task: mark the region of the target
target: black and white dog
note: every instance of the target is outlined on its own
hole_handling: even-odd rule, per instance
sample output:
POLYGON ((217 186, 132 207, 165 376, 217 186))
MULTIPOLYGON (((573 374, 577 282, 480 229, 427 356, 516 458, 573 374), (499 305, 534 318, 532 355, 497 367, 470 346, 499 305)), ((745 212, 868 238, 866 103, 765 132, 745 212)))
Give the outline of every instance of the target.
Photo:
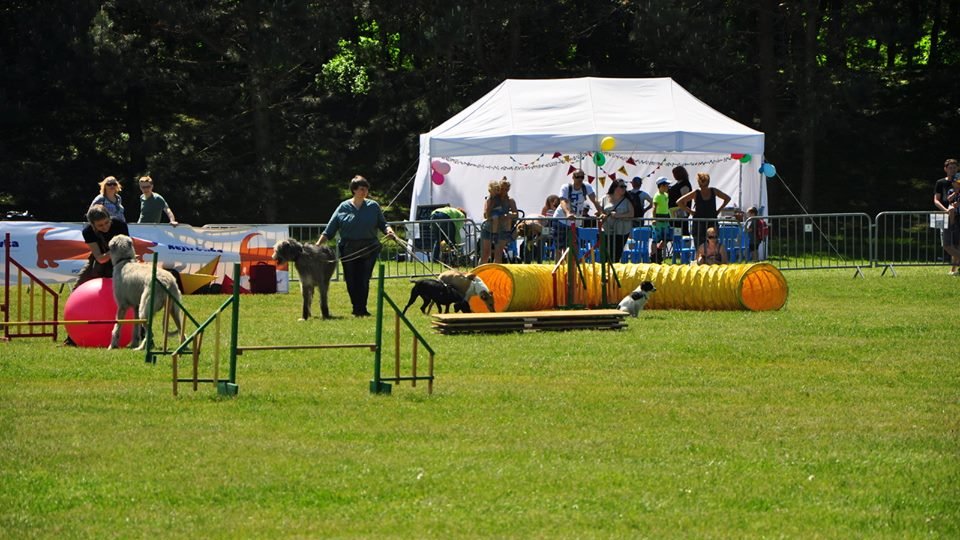
POLYGON ((639 287, 633 291, 621 301, 618 306, 619 310, 629 314, 636 318, 641 310, 642 310, 649 299, 650 295, 657 290, 651 281, 643 281, 639 287))
POLYGON ((414 304, 418 297, 425 301, 420 309, 422 313, 428 313, 432 305, 436 305, 439 312, 449 313, 450 305, 454 306, 455 312, 472 313, 469 305, 462 294, 454 287, 437 279, 425 278, 414 282, 409 301, 403 311, 404 315, 410 306, 414 304))
POLYGON ((336 269, 336 257, 332 250, 325 246, 317 246, 313 243, 303 244, 291 238, 276 242, 272 258, 281 264, 292 262, 296 268, 301 284, 302 306, 302 315, 300 320, 308 320, 311 315, 311 306, 314 287, 318 288, 320 292, 320 305, 323 319, 331 318, 328 305, 329 282, 336 269))

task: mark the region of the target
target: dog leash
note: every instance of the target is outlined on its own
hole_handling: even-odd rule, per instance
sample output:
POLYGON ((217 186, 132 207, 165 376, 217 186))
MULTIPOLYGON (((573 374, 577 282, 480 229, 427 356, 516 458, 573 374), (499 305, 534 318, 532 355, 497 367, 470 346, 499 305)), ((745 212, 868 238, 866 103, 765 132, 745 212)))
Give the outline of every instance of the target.
MULTIPOLYGON (((405 242, 402 242, 398 239, 394 238, 393 241, 397 243, 404 251, 408 255, 408 259, 414 260, 426 269, 427 273, 438 277, 439 273, 434 274, 432 269, 426 263, 416 256, 416 252, 405 242)), ((456 270, 453 267, 446 264, 441 261, 435 261, 448 270, 456 270)))

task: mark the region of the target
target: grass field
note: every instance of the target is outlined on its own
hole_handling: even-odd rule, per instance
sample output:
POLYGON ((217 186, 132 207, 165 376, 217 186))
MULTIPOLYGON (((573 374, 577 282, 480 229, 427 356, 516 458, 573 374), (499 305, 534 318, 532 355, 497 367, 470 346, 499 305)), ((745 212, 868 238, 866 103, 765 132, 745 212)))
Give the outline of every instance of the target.
MULTIPOLYGON (((16 340, 0 347, 0 537, 209 537, 545 537, 628 538, 701 537, 960 538, 960 367, 957 349, 960 280, 945 275, 945 268, 904 268, 894 278, 869 269, 864 280, 845 270, 788 272, 789 301, 778 313, 647 311, 622 331, 446 336, 431 333, 427 317, 412 309, 413 319, 438 353, 435 391, 396 385, 391 396, 369 395, 373 354, 363 350, 252 352, 239 357, 239 397, 222 399, 208 386, 171 395, 169 357, 152 367, 136 352, 62 348, 48 340, 16 340)), ((242 344, 338 343, 371 341, 375 321, 350 317, 344 284, 335 283, 332 304, 337 320, 296 323, 300 294, 243 296, 240 329, 242 344)), ((224 297, 186 297, 191 311, 208 314, 224 297)), ((406 280, 390 280, 387 291, 403 305, 410 287, 406 280)))

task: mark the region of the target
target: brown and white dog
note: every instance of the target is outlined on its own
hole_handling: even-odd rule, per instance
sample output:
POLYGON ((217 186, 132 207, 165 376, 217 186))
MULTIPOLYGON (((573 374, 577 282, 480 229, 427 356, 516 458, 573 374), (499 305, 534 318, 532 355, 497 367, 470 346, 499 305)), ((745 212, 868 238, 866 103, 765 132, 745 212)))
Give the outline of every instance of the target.
POLYGON ((478 296, 486 306, 489 312, 495 312, 493 294, 483 281, 478 277, 472 273, 465 273, 454 270, 449 270, 440 274, 438 277, 441 281, 453 287, 462 294, 465 300, 469 302, 470 298, 474 296, 478 296))

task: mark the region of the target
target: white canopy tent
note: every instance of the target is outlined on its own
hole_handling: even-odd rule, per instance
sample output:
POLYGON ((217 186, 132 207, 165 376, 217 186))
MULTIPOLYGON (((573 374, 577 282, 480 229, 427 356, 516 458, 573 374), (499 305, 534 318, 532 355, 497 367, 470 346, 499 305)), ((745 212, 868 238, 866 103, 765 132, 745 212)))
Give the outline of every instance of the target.
POLYGON ((605 193, 611 178, 643 177, 643 189, 653 195, 656 179, 662 175, 674 182, 670 170, 680 164, 688 169, 694 186, 696 172, 711 173, 712 185, 732 196, 732 206, 766 208, 765 178, 759 173, 764 147, 764 134, 745 126, 713 110, 669 78, 633 79, 578 78, 549 80, 506 80, 479 100, 428 133, 420 135, 420 158, 411 201, 410 220, 416 219, 418 206, 448 204, 464 208, 470 218, 480 223, 489 181, 506 177, 512 183, 511 195, 528 216, 538 215, 548 194, 558 194, 574 168, 583 168, 600 198, 605 193), (598 167, 594 159, 605 137, 613 137, 616 148, 604 153, 605 163, 598 167), (749 154, 753 159, 745 164, 730 154, 749 154))

